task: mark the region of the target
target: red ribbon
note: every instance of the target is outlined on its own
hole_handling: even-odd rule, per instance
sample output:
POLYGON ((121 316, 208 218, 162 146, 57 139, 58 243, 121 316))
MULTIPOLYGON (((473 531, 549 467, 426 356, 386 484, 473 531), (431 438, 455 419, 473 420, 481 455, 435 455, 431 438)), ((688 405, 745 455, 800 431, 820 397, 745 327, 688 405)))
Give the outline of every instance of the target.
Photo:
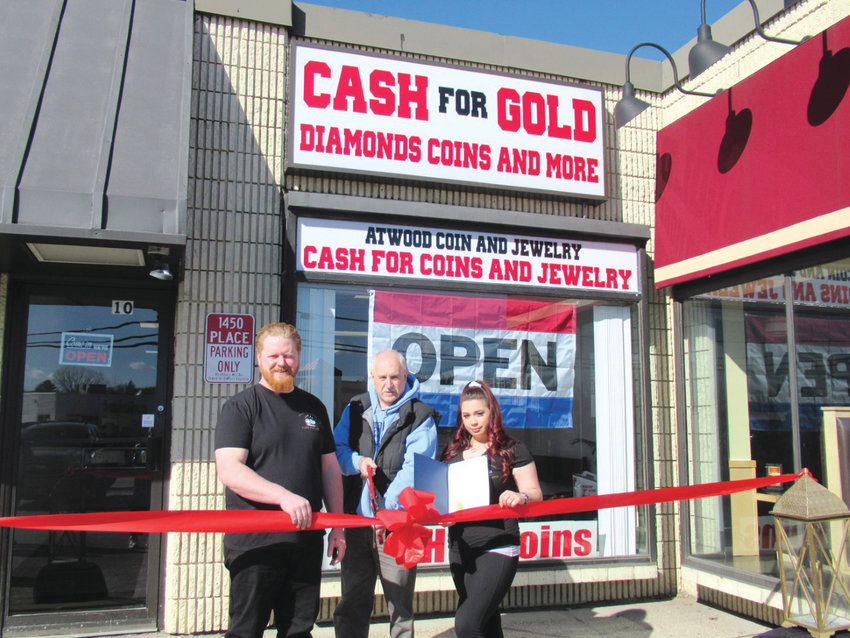
MULTIPOLYGON (((590 511, 614 507, 646 505, 732 494, 796 480, 809 472, 805 469, 798 473, 767 477, 602 495, 557 499, 506 508, 495 505, 467 509, 442 516, 433 506, 434 494, 406 488, 400 495, 401 510, 380 510, 375 518, 344 514, 314 513, 310 530, 349 527, 364 527, 381 524, 391 532, 384 545, 384 551, 395 558, 396 562, 408 568, 422 561, 430 534, 425 525, 444 523, 511 518, 530 518, 590 511)), ((134 533, 197 532, 281 532, 298 531, 287 513, 277 510, 182 510, 178 511, 136 511, 102 512, 0 517, 0 527, 45 530, 119 532, 134 533)))
POLYGON ((503 518, 529 518, 591 511, 615 507, 647 505, 724 495, 763 488, 768 486, 793 481, 810 472, 804 468, 801 472, 759 478, 717 482, 694 485, 601 495, 550 500, 522 505, 509 509, 494 505, 467 509, 441 516, 442 523, 503 518))
POLYGON ((384 509, 377 512, 376 516, 389 533, 384 544, 384 552, 395 558, 396 562, 408 569, 422 561, 425 555, 425 549, 431 537, 431 532, 423 525, 440 523, 441 514, 432 505, 435 495, 429 492, 420 491, 407 487, 399 494, 399 503, 405 509, 391 510, 384 509))
MULTIPOLYGON (((63 531, 84 531, 146 533, 187 532, 191 533, 214 532, 233 532, 238 533, 299 531, 293 524, 289 515, 281 510, 183 510, 179 511, 155 510, 151 511, 121 511, 59 514, 5 517, 0 518, 0 527, 27 529, 63 531)), ((375 519, 353 515, 318 512, 313 514, 312 523, 308 530, 344 527, 367 527, 376 523, 375 519)))

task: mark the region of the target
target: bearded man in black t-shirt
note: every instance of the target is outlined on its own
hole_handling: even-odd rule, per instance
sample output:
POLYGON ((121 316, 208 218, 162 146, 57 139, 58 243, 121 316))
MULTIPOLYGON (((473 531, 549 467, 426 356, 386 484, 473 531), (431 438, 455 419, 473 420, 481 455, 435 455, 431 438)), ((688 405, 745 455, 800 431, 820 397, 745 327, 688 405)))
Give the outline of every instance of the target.
MULTIPOLYGON (((297 529, 310 527, 312 513, 321 509, 323 500, 328 512, 342 512, 342 482, 327 410, 317 397, 295 386, 295 377, 300 366, 301 339, 294 327, 284 323, 272 323, 263 327, 256 336, 255 346, 261 381, 229 399, 223 406, 216 429, 215 458, 218 475, 225 487, 227 509, 258 510, 283 510, 289 514, 297 529)), ((318 613, 324 531, 319 530, 282 533, 227 533, 224 538, 225 564, 231 575, 229 638, 261 638, 273 611, 279 638, 309 638, 318 613)), ((328 555, 337 563, 345 554, 345 542, 342 529, 332 529, 328 541, 328 555)))

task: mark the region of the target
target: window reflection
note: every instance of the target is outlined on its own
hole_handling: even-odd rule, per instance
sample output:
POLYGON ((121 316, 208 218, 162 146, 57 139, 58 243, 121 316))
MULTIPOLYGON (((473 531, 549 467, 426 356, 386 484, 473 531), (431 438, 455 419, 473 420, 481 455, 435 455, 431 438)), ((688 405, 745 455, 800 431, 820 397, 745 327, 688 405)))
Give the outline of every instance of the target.
MULTIPOLYGON (((78 300, 67 296, 45 297, 35 295, 29 302, 18 439, 15 491, 15 513, 19 515, 138 510, 145 510, 151 507, 152 446, 158 443, 152 436, 157 410, 157 371, 159 332, 158 310, 136 304, 130 317, 114 315, 108 301, 100 303, 82 294, 78 300)), ((12 534, 8 606, 11 614, 51 610, 137 606, 146 600, 147 535, 26 530, 15 530, 12 534)))
MULTIPOLYGON (((685 408, 689 479, 693 483, 753 477, 808 468, 816 478, 823 476, 824 408, 850 404, 850 258, 783 275, 775 275, 721 289, 686 300, 682 304, 685 408), (786 283, 792 297, 792 308, 787 308, 786 283)), ((782 487, 752 493, 690 502, 689 530, 690 554, 742 569, 776 576, 775 549, 770 511, 782 487)), ((850 458, 841 461, 850 467, 850 458)))
MULTIPOLYGON (((564 304, 575 309, 575 326, 571 427, 512 427, 509 434, 526 443, 534 456, 545 497, 552 498, 631 490, 643 488, 642 476, 636 471, 640 446, 640 410, 633 398, 639 381, 637 328, 635 319, 636 307, 583 300, 546 299, 543 303, 564 304), (628 418, 614 417, 615 410, 627 410, 628 418), (632 379, 632 387, 622 387, 622 379, 632 379), (603 450, 598 449, 599 439, 605 441, 603 450)), ((350 398, 367 388, 370 288, 301 284, 298 291, 297 323, 303 344, 300 384, 323 400, 336 424, 350 398)), ((440 375, 440 363, 424 365, 420 347, 412 345, 406 352, 410 369, 424 383, 448 385, 450 378, 461 385, 468 380, 463 374, 497 374, 501 381, 493 386, 509 393, 519 387, 517 372, 509 363, 511 349, 505 345, 494 355, 481 346, 479 363, 468 366, 454 365, 451 375, 440 375)), ((609 511, 599 520, 599 555, 627 555, 646 551, 645 537, 638 538, 641 512, 631 511, 621 520, 609 511)), ((439 452, 446 446, 455 424, 455 404, 443 406, 438 448, 439 452)), ((544 365, 554 361, 554 351, 542 346, 535 351, 540 355, 528 369, 533 381, 544 365)), ((455 293, 453 303, 465 308, 484 299, 505 300, 505 296, 455 293)), ((572 515, 571 520, 597 520, 597 512, 572 515)), ((436 293, 422 291, 421 297, 426 306, 436 293)), ((531 297, 510 296, 519 303, 531 297)), ((439 360, 440 345, 432 346, 439 360)))

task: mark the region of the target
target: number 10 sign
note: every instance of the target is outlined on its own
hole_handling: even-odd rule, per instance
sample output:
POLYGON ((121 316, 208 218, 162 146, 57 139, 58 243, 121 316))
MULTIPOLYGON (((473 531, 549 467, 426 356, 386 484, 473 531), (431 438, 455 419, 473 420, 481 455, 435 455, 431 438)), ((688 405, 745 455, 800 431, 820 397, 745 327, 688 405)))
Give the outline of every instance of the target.
POLYGON ((209 313, 206 318, 204 373, 204 378, 207 383, 249 383, 253 380, 254 364, 253 356, 254 320, 253 315, 241 314, 209 313))

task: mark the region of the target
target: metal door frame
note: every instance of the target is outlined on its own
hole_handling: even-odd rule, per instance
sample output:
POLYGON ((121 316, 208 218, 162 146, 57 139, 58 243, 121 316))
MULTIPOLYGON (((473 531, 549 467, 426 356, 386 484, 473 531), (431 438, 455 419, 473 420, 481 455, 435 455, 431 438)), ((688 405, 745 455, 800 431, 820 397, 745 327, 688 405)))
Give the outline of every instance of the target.
MULTIPOLYGON (((34 294, 60 295, 71 287, 77 289, 81 295, 102 298, 142 300, 155 306, 159 313, 157 392, 161 395, 164 408, 159 469, 151 479, 151 509, 161 509, 166 500, 170 463, 171 406, 173 387, 173 351, 176 286, 173 282, 120 281, 75 279, 61 282, 10 278, 6 314, 7 320, 3 359, 2 389, 0 411, 0 510, 4 516, 12 512, 19 448, 16 429, 4 424, 16 422, 22 409, 23 375, 30 299, 34 294)), ((11 557, 10 530, 0 527, 0 584, 2 595, 2 613, 0 617, 0 634, 3 638, 15 636, 69 635, 155 631, 162 623, 164 556, 164 538, 160 535, 149 535, 146 593, 147 605, 110 610, 70 610, 10 616, 8 608, 9 569, 11 557)))

